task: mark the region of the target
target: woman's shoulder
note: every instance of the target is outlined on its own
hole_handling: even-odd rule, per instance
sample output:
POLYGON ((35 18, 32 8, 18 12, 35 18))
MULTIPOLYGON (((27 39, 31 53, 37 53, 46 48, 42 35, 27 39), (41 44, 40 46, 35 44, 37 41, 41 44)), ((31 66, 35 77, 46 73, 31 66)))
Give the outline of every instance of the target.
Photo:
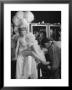
POLYGON ((20 43, 22 42, 22 38, 20 37, 19 36, 17 42, 20 43))

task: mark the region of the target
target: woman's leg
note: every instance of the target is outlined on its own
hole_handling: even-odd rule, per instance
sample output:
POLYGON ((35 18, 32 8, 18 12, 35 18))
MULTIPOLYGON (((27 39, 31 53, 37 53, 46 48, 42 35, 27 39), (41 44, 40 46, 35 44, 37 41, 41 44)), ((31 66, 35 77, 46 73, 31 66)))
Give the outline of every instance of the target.
POLYGON ((22 56, 18 56, 16 67, 16 77, 17 79, 21 79, 22 78, 22 74, 23 64, 23 57, 22 56))

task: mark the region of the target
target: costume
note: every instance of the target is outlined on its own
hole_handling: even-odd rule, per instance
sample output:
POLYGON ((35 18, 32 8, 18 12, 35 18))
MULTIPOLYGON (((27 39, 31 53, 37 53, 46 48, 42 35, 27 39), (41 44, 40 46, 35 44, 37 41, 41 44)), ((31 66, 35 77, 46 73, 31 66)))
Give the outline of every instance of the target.
POLYGON ((38 77, 37 67, 37 63, 34 57, 30 56, 31 55, 27 56, 24 56, 25 52, 23 51, 34 51, 33 48, 34 46, 34 49, 37 51, 35 51, 39 56, 40 58, 44 58, 43 60, 45 60, 45 58, 43 52, 41 51, 37 43, 37 42, 34 37, 32 33, 29 33, 22 41, 20 38, 19 42, 20 48, 19 47, 19 52, 17 60, 17 68, 16 72, 17 70, 16 76, 17 74, 17 78, 22 79, 29 79, 27 78, 37 79, 38 77), (29 40, 29 41, 26 40, 30 39, 29 40))
POLYGON ((29 77, 33 78, 37 78, 37 73, 36 66, 36 62, 33 57, 29 56, 25 57, 27 56, 24 56, 24 51, 32 50, 31 46, 29 47, 28 48, 28 43, 24 37, 22 41, 21 39, 18 41, 20 45, 19 52, 17 59, 17 68, 16 72, 17 70, 16 74, 17 76, 16 77, 20 79, 20 78, 25 79, 29 78, 29 77))
MULTIPOLYGON (((43 53, 38 45, 36 40, 35 39, 34 35, 32 33, 28 32, 24 37, 18 39, 17 46, 17 50, 18 48, 17 53, 17 57, 16 72, 16 78, 19 79, 29 79, 27 78, 37 79, 38 78, 37 69, 37 64, 36 59, 27 52, 29 54, 26 56, 25 57, 26 51, 30 51, 28 52, 33 51, 34 51, 33 48, 35 49, 35 52, 40 56, 38 57, 42 59, 40 60, 45 60, 44 54, 43 53)), ((19 14, 19 11, 17 15, 16 13, 16 18, 14 17, 15 18, 14 21, 15 25, 20 27, 21 28, 26 27, 27 30, 28 28, 29 23, 34 19, 32 18, 34 18, 32 13, 30 12, 24 12, 22 13, 21 11, 19 14), (23 15, 24 14, 24 17, 23 15)))

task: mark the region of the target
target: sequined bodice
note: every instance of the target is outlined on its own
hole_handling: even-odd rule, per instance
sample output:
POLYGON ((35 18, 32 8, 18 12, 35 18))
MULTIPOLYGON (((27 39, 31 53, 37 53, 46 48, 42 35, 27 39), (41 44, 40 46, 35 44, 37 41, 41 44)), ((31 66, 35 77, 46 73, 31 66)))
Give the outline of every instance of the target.
POLYGON ((26 40, 24 39, 26 38, 23 38, 19 40, 19 53, 25 50, 32 50, 32 47, 29 47, 29 46, 26 40))

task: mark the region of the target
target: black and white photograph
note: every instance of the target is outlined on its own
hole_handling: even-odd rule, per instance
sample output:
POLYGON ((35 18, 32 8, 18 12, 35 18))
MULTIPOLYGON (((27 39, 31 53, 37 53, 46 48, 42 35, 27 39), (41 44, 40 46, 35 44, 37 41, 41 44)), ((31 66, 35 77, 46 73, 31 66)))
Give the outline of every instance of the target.
POLYGON ((11 11, 11 79, 61 79, 61 11, 11 11))
POLYGON ((68 27, 69 20, 68 22, 68 11, 69 7, 68 4, 4 4, 4 86, 19 86, 17 87, 24 86, 59 86, 68 85, 68 27))

